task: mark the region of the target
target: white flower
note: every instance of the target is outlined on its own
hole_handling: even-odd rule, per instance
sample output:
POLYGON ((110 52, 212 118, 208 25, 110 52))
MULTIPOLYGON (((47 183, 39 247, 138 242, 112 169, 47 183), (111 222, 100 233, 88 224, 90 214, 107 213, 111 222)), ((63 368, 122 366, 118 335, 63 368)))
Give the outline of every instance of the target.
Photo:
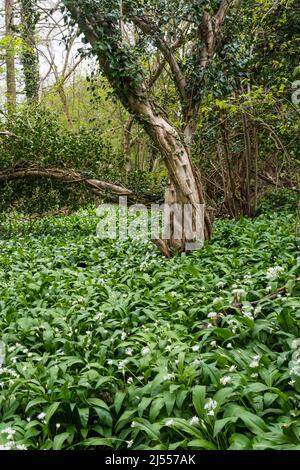
POLYGON ((148 355, 151 351, 151 349, 147 346, 143 348, 142 351, 142 356, 144 356, 148 355))
POLYGON ((233 348, 232 343, 229 343, 225 346, 229 349, 232 349, 233 348))
POLYGON ((190 424, 193 425, 198 425, 199 423, 199 418, 197 416, 193 416, 190 420, 190 424))
POLYGON ((210 341, 210 346, 215 347, 217 346, 217 342, 216 341, 212 341, 211 343, 210 341))
POLYGON ((195 359, 192 363, 193 365, 197 366, 202 364, 204 362, 199 359, 195 359))
POLYGON ((2 430, 1 433, 3 433, 7 434, 7 438, 8 440, 12 440, 14 435, 17 432, 14 429, 10 428, 6 428, 2 430))
POLYGON ((174 374, 169 373, 167 374, 164 376, 163 376, 162 380, 165 381, 169 381, 174 379, 174 374))
POLYGON ((121 335, 121 340, 124 341, 126 339, 127 335, 125 332, 122 332, 121 335))
POLYGON ((266 274, 267 279, 272 280, 276 279, 284 270, 281 266, 276 265, 276 266, 269 268, 266 274))
POLYGON ((133 444, 134 441, 132 440, 128 441, 126 441, 127 445, 127 448, 131 448, 133 444))
POLYGON ((21 444, 17 444, 16 447, 17 450, 27 450, 27 447, 25 445, 21 444))
POLYGON ((263 307, 259 306, 255 308, 254 311, 254 315, 256 316, 260 314, 262 310, 262 308, 263 307))
POLYGON ((240 301, 242 297, 245 297, 247 293, 246 292, 245 290, 240 288, 241 289, 233 289, 232 293, 236 301, 240 301))
POLYGON ((126 348, 125 353, 126 355, 131 356, 132 356, 133 352, 133 349, 131 348, 126 348))
POLYGON ((231 382, 231 377, 229 376, 225 376, 220 379, 220 383, 224 386, 225 386, 231 382))
POLYGON ((251 376, 251 378, 257 378, 258 376, 258 374, 256 373, 252 373, 251 376))
POLYGON ((119 370, 123 370, 125 369, 126 361, 127 360, 123 360, 119 362, 118 367, 119 370))
POLYGON ((295 380, 291 380, 287 383, 291 386, 294 386, 295 382, 295 380))
POLYGON ((259 367, 260 356, 254 356, 253 360, 250 364, 249 367, 251 368, 255 368, 259 367))
POLYGON ((208 314, 208 318, 213 319, 217 318, 218 314, 215 312, 211 312, 208 314))
POLYGON ((291 346, 292 349, 298 349, 300 346, 300 341, 298 338, 297 340, 293 340, 291 346))
POLYGON ((60 423, 56 423, 56 429, 58 429, 62 426, 61 425, 60 423))
POLYGON ((136 422, 134 421, 132 422, 130 427, 133 428, 137 427, 136 426, 136 422))
POLYGON ((237 366, 236 365, 232 365, 229 369, 229 372, 235 372, 237 370, 237 366))
POLYGON ((225 285, 226 284, 222 281, 220 281, 215 285, 219 288, 223 288, 225 285))
POLYGON ((0 445, 0 451, 2 450, 6 451, 5 450, 7 451, 12 450, 13 444, 13 442, 9 442, 3 445, 0 445))
POLYGON ((172 419, 170 419, 166 421, 165 425, 169 427, 173 425, 174 424, 174 420, 172 419))
POLYGON ((210 416, 214 416, 215 414, 215 409, 216 409, 218 405, 217 401, 210 398, 206 404, 204 405, 204 409, 207 410, 207 415, 210 416))
POLYGON ((290 373, 290 375, 300 376, 300 365, 298 365, 297 363, 291 368, 290 373))
POLYGON ((252 313, 250 311, 246 310, 242 310, 243 316, 252 320, 254 319, 254 317, 252 313))
POLYGON ((41 413, 36 417, 40 420, 43 420, 45 418, 46 414, 43 412, 41 413))
POLYGON ((195 352, 199 351, 200 347, 199 345, 195 345, 193 346, 192 347, 192 351, 195 352))
POLYGON ((130 377, 127 379, 127 383, 130 384, 134 383, 133 382, 133 378, 131 377, 130 377))

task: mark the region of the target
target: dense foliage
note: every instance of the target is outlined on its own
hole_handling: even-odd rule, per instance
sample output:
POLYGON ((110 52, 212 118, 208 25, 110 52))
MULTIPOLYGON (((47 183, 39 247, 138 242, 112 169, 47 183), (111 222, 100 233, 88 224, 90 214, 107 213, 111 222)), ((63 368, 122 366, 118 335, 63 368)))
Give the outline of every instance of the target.
POLYGON ((238 221, 220 220, 216 223, 214 239, 204 249, 189 256, 163 260, 151 242, 131 241, 103 241, 94 236, 98 220, 93 210, 82 210, 72 216, 38 221, 29 226, 20 217, 2 223, 0 272, 1 302, 0 328, 2 333, 0 420, 0 448, 54 449, 111 448, 156 449, 300 449, 300 345, 299 341, 300 313, 299 286, 300 266, 299 238, 295 237, 295 217, 293 212, 283 210, 261 215, 254 221, 243 218, 238 221))

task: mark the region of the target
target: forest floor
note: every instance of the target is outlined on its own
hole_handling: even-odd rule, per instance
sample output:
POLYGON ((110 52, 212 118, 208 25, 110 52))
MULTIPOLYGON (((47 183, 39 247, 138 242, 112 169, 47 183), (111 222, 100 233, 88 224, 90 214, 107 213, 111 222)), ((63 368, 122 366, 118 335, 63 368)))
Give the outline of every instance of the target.
POLYGON ((289 211, 271 212, 251 220, 216 220, 213 240, 202 249, 186 257, 162 258, 152 242, 100 240, 96 235, 97 217, 92 210, 81 210, 73 215, 47 219, 28 224, 18 218, 2 227, 0 267, 0 449, 92 449, 100 446, 118 449, 300 449, 300 282, 300 253, 295 231, 295 214, 289 211))

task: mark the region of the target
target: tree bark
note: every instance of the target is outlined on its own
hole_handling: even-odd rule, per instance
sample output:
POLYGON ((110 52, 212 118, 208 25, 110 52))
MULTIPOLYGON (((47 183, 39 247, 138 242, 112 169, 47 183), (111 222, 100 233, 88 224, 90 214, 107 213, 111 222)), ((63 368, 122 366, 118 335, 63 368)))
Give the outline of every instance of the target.
POLYGON ((16 110, 16 87, 15 66, 15 62, 14 43, 13 45, 14 37, 13 31, 14 21, 14 16, 13 12, 14 4, 14 0, 5 0, 5 32, 8 43, 6 51, 6 55, 5 59, 6 63, 6 76, 7 98, 7 109, 9 115, 14 114, 16 110))

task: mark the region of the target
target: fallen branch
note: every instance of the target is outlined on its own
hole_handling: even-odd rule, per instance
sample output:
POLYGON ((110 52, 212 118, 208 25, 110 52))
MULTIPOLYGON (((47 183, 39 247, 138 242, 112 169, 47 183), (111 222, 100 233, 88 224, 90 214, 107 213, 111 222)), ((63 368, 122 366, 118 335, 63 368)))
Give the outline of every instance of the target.
MULTIPOLYGON (((243 304, 238 302, 234 302, 224 310, 221 312, 217 314, 213 321, 214 326, 219 327, 221 326, 223 317, 228 315, 232 309, 237 309, 242 310, 243 304)), ((248 302, 252 307, 259 305, 262 301, 267 300, 272 300, 282 296, 286 294, 286 287, 282 287, 282 288, 277 289, 275 293, 269 294, 262 298, 256 301, 248 302)), ((204 327, 202 328, 209 328, 210 323, 205 323, 204 327)), ((300 277, 299 277, 295 279, 296 283, 300 282, 300 277)))
MULTIPOLYGON (((281 182, 277 182, 275 181, 271 178, 262 174, 258 173, 257 174, 257 175, 260 179, 268 184, 269 184, 276 187, 289 189, 293 191, 300 192, 300 189, 297 188, 293 186, 289 186, 281 182)), ((253 173, 255 173, 254 169, 250 171, 253 173)))
POLYGON ((64 169, 52 167, 41 167, 33 164, 26 166, 19 166, 16 164, 15 166, 6 170, 0 171, 0 183, 18 179, 23 179, 28 177, 47 178, 53 178, 68 183, 79 183, 84 185, 97 194, 101 194, 101 191, 109 191, 120 196, 133 195, 132 191, 122 186, 96 179, 89 178, 74 170, 70 169, 64 169))
POLYGON ((3 136, 6 137, 11 137, 16 138, 18 139, 17 135, 10 131, 0 131, 0 136, 3 137, 3 136))
POLYGON ((30 223, 36 220, 46 218, 60 216, 64 215, 66 216, 70 214, 70 210, 66 207, 54 211, 37 214, 32 214, 31 216, 19 218, 18 221, 25 222, 30 222, 30 223))
MULTIPOLYGON (((255 307, 256 306, 264 300, 271 300, 283 295, 286 294, 286 287, 283 287, 276 290, 276 292, 268 295, 267 295, 261 299, 260 299, 256 301, 249 302, 251 306, 255 307)), ((232 307, 235 308, 241 309, 243 306, 243 304, 234 302, 233 304, 232 302, 232 307)), ((296 284, 297 283, 300 282, 300 277, 299 277, 295 279, 296 284)))

